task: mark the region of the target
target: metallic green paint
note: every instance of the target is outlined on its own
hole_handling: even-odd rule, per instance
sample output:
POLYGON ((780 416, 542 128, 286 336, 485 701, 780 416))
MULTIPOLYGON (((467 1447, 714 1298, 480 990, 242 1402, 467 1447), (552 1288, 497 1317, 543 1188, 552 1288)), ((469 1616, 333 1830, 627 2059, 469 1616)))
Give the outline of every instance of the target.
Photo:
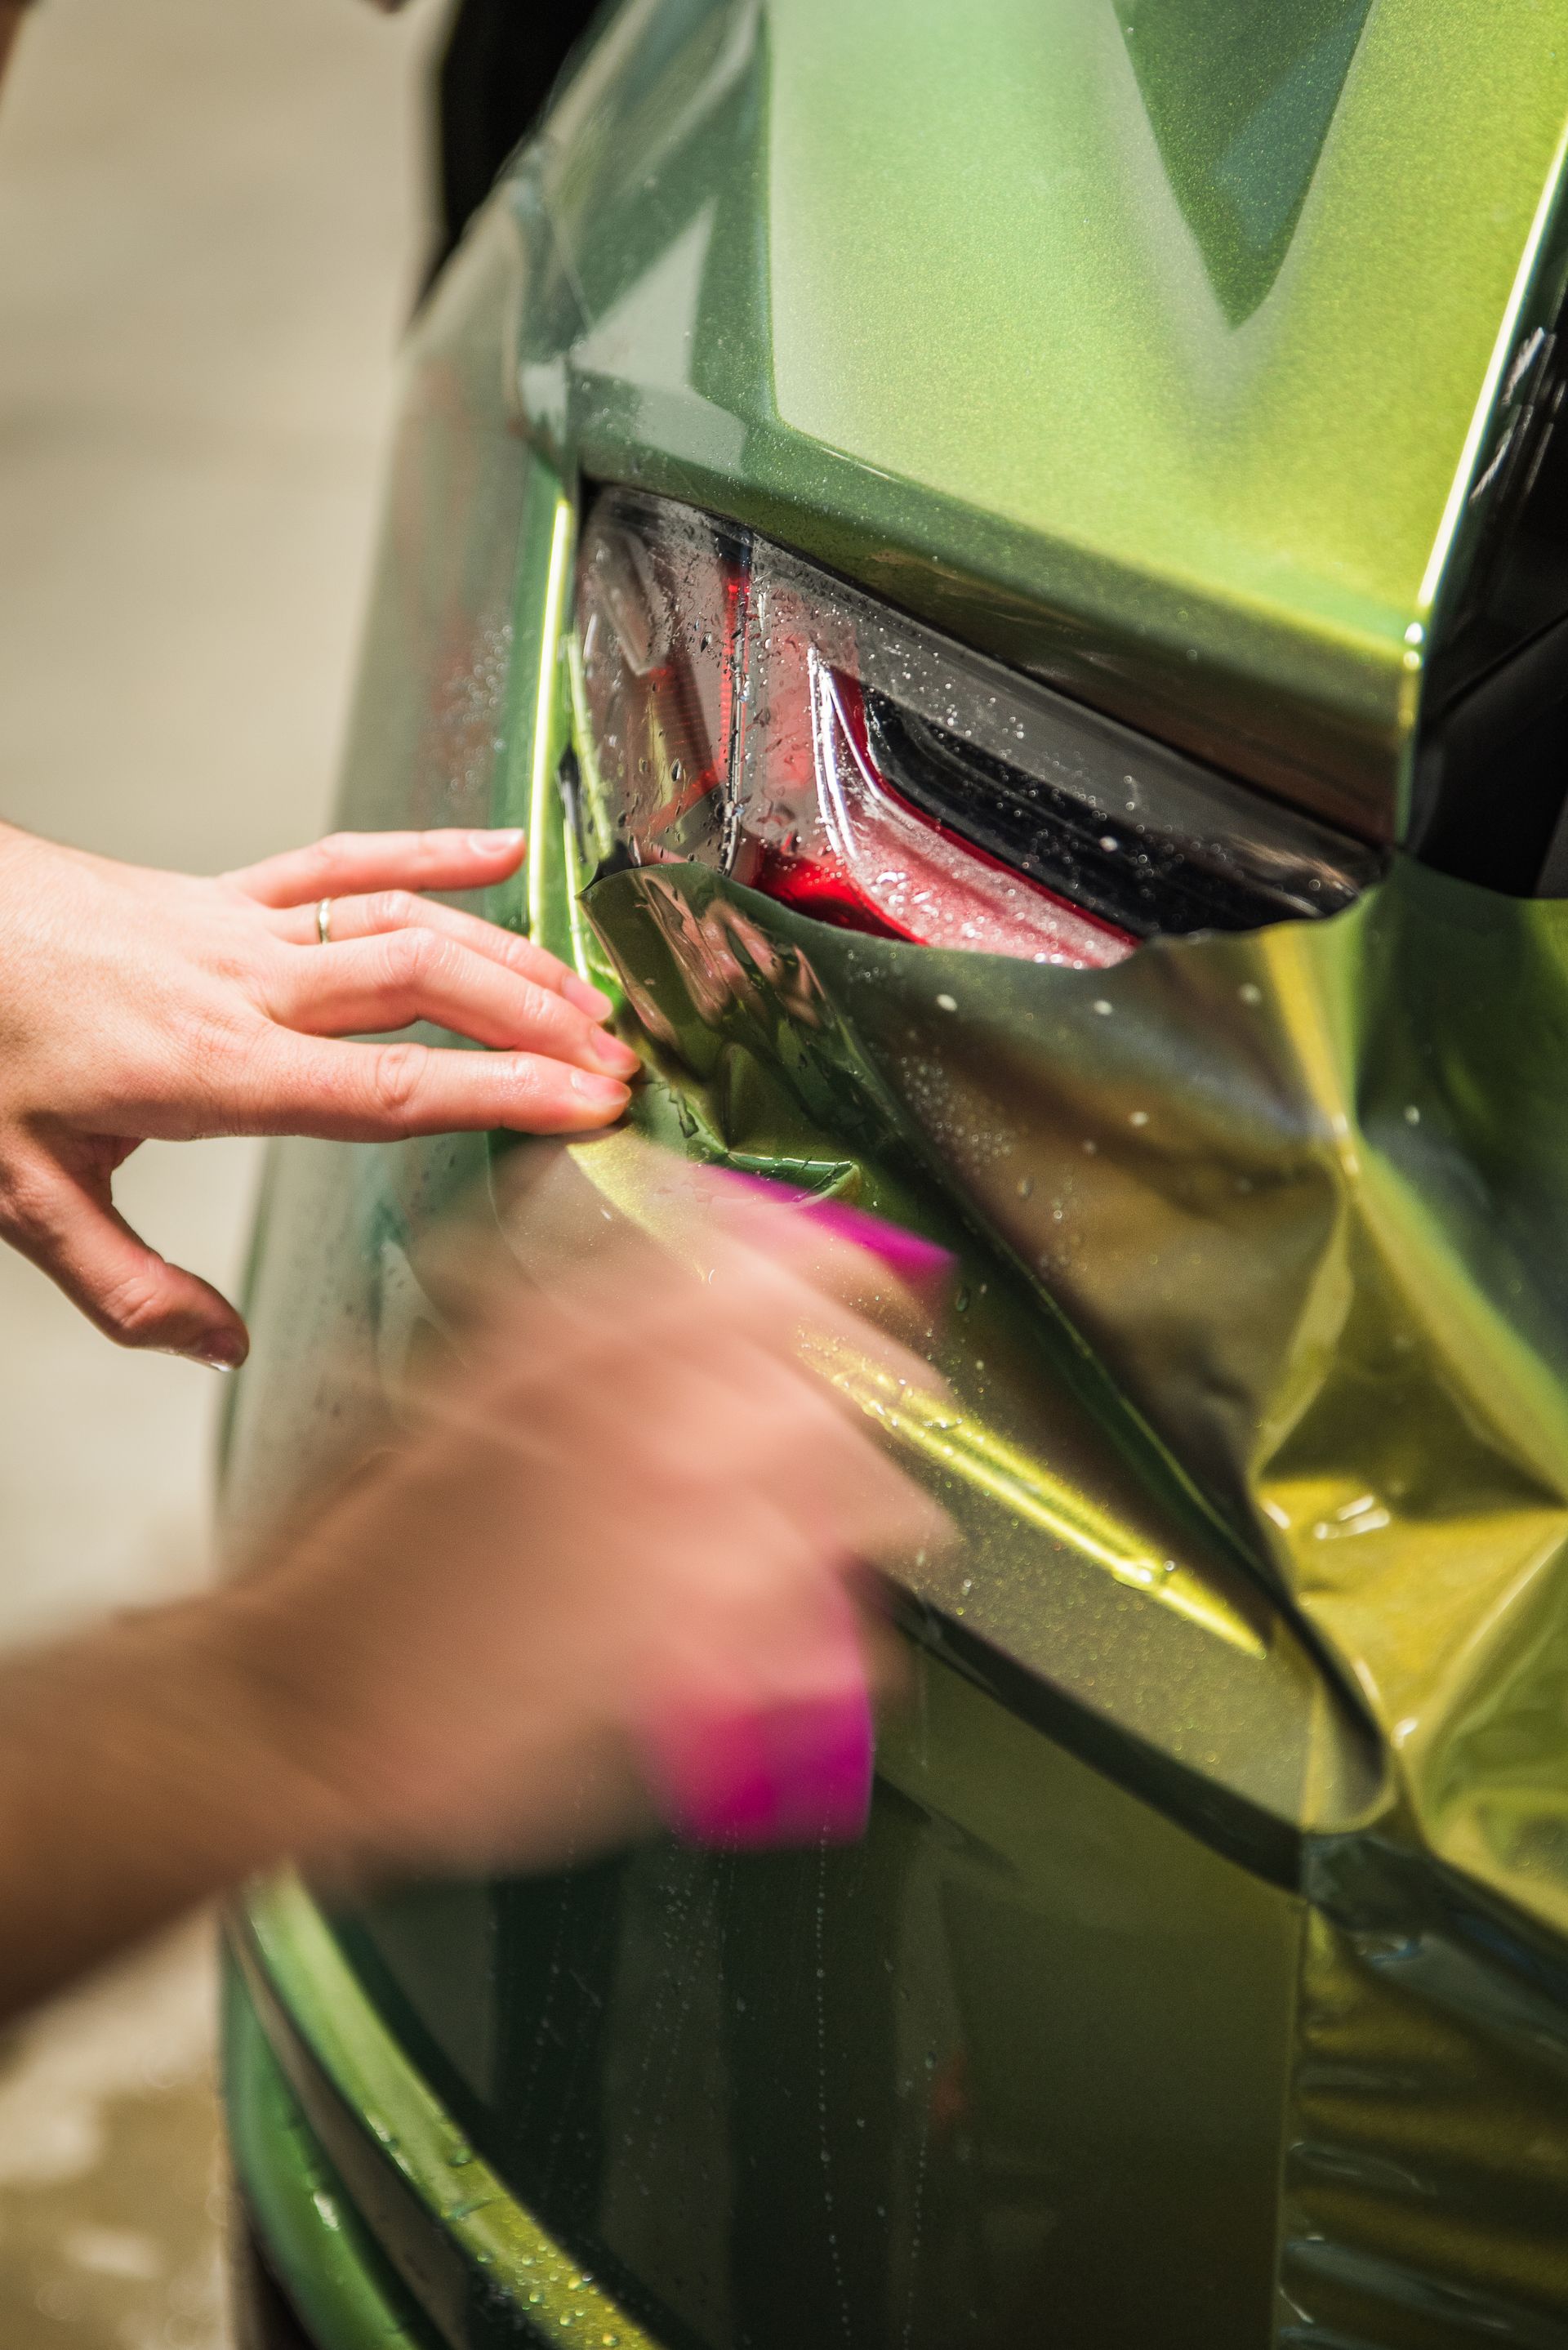
POLYGON ((1308 0, 1288 10, 1259 9, 1245 0, 1219 0, 1206 7, 1172 10, 1160 0, 1120 0, 1117 20, 1169 182, 1197 242, 1216 298, 1233 325, 1246 320, 1271 291, 1287 255, 1370 10, 1371 0, 1308 0))
POLYGON ((1563 264, 1551 228, 1568 119, 1568 0, 1505 7, 1376 0, 1351 55, 1355 11, 1317 4, 1287 18, 1320 36, 1290 74, 1297 32, 1248 35, 1235 0, 1196 0, 1181 13, 1074 1, 793 0, 627 0, 568 89, 510 192, 531 250, 519 384, 526 418, 567 468, 641 482, 754 523, 974 641, 1368 835, 1399 832, 1423 664, 1509 355, 1561 294, 1563 264))

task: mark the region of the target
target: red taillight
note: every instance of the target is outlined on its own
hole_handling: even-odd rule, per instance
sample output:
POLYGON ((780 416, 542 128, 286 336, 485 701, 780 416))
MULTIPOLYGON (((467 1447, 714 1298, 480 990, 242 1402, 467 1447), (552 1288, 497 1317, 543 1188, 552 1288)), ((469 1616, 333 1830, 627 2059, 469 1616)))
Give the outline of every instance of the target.
POLYGON ((1005 954, 1078 966, 1106 967, 1124 958, 1137 943, 1128 934, 1087 916, 1061 898, 1018 875, 912 806, 879 773, 867 739, 861 690, 857 680, 816 662, 810 681, 814 710, 815 780, 826 847, 815 855, 765 848, 754 886, 816 918, 927 945, 1005 954))
POLYGON ((679 505, 613 490, 598 498, 586 526, 576 610, 586 698, 584 781, 590 862, 698 860, 814 918, 899 940, 1081 967, 1107 967, 1154 933, 1243 928, 1292 914, 1327 913, 1352 899, 1376 870, 1375 856, 902 618, 776 546, 679 505))

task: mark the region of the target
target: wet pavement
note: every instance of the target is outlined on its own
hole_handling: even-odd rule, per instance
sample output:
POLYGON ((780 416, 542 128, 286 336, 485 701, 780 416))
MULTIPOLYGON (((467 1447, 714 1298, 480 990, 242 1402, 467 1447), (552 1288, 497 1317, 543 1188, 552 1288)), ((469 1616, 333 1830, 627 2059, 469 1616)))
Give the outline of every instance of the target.
MULTIPOLYGON (((434 28, 430 0, 392 22, 349 0, 52 0, 26 28, 0 105, 0 816, 114 854, 213 870, 308 837, 325 823, 392 383, 389 358, 417 270, 418 60, 434 28)), ((216 2350, 227 2344, 219 2256, 222 2175, 213 2074, 211 1931, 199 1921, 86 1985, 0 2039, 0 2345, 11 2350, 216 2350)), ((187 1587, 202 1575, 217 1378, 182 1364, 117 1354, 29 1267, 0 1251, 0 1641, 42 1638, 99 1610, 187 1587)), ((254 1146, 229 1142, 140 1151, 116 1187, 128 1214, 159 1246, 224 1284, 236 1277, 258 1163, 254 1146)))

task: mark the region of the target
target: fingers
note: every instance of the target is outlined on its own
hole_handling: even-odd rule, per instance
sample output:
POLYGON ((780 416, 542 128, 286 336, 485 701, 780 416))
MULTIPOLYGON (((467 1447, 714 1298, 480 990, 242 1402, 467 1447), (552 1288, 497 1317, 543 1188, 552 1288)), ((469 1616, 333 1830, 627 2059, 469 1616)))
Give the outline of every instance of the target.
POLYGON ((434 929, 413 928, 332 948, 298 951, 288 955, 266 1008, 288 1026, 321 1035, 400 1028, 422 1019, 493 1047, 538 1051, 582 1068, 628 1079, 640 1066, 634 1051, 557 993, 434 929))
POLYGON ((514 872, 524 857, 526 840, 521 828, 489 831, 441 830, 375 833, 339 833, 222 877, 232 886, 262 905, 276 908, 296 906, 323 898, 386 890, 466 889, 492 885, 514 872))
POLYGON ((128 1347, 176 1354, 224 1369, 237 1367, 249 1349, 244 1321, 219 1292, 187 1270, 171 1264, 141 1241, 110 1205, 106 1180, 100 1188, 50 1161, 41 1161, 8 1187, 3 1219, 5 1236, 50 1276, 106 1336, 128 1347))
MULTIPOLYGON (((612 1008, 608 998, 544 948, 511 931, 457 909, 395 889, 367 895, 333 898, 329 932, 332 945, 420 928, 487 957, 535 983, 557 993, 596 1021, 602 1021, 612 1008)), ((315 901, 307 905, 278 910, 275 928, 292 944, 316 949, 319 944, 315 901)))
POLYGON ((501 1129, 545 1135, 587 1132, 610 1123, 627 1107, 630 1089, 618 1079, 528 1052, 472 1053, 402 1042, 382 1045, 317 1041, 275 1027, 265 1031, 245 1065, 244 1082, 235 1087, 227 1131, 373 1141, 445 1132, 501 1129))

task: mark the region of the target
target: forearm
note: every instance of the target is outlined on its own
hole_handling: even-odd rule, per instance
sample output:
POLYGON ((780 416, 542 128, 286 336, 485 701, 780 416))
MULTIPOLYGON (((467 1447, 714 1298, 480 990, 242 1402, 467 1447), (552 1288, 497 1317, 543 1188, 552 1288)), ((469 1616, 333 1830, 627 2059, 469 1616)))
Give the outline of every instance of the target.
POLYGON ((3 80, 9 55, 27 4, 27 0, 0 0, 0 80, 3 80))
POLYGON ((222 1596, 127 1617, 70 1642, 14 1658, 0 1667, 0 2016, 8 2015, 99 1959, 291 1855, 310 1855, 323 1841, 323 1807, 307 1774, 291 1763, 269 1724, 265 1697, 244 1669, 231 1641, 222 1596))

